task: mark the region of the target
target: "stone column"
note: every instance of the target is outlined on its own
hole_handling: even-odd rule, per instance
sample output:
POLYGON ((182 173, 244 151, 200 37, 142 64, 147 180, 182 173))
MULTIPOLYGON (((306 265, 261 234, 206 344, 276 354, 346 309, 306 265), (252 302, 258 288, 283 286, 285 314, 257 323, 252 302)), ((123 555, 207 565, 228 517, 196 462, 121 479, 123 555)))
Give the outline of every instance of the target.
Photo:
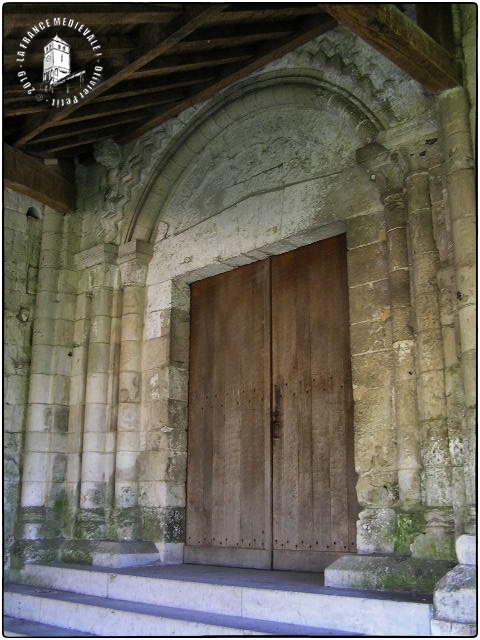
POLYGON ((465 486, 466 500, 470 512, 466 514, 465 533, 475 533, 476 457, 476 264, 476 185, 473 156, 470 133, 468 99, 465 90, 459 87, 442 93, 439 98, 439 107, 443 148, 447 178, 447 193, 453 242, 453 247, 459 331, 460 335, 460 351, 465 407, 465 432, 464 436, 465 458, 465 486))
POLYGON ((133 540, 141 538, 142 523, 138 505, 138 455, 144 447, 141 436, 141 416, 143 319, 145 312, 145 287, 148 265, 153 253, 153 246, 137 239, 120 246, 118 261, 122 278, 123 298, 121 324, 121 339, 119 373, 119 396, 115 469, 115 537, 120 540, 133 540))
POLYGON ((84 389, 79 389, 80 397, 84 392, 83 432, 81 436, 80 485, 80 509, 77 515, 76 536, 85 539, 107 538, 107 519, 109 487, 113 481, 114 467, 115 431, 111 428, 111 412, 116 400, 112 396, 112 381, 114 377, 111 368, 111 349, 115 347, 111 343, 113 303, 114 289, 118 287, 118 280, 116 261, 118 248, 114 245, 102 244, 85 251, 77 255, 77 263, 85 270, 83 275, 85 292, 89 310, 85 321, 88 328, 88 341, 85 345, 83 368, 85 372, 84 376, 80 375, 80 385, 84 384, 84 389))
POLYGON ((38 283, 32 343, 31 370, 24 456, 21 500, 22 516, 22 537, 26 540, 50 539, 60 535, 62 523, 59 518, 63 509, 63 500, 60 493, 64 478, 65 464, 66 433, 68 421, 68 383, 71 361, 69 355, 74 318, 69 319, 69 309, 72 316, 73 311, 69 302, 62 294, 69 280, 68 271, 62 272, 65 267, 65 217, 45 207, 39 264, 38 283), (59 501, 56 509, 55 500, 59 501))
POLYGON ((412 269, 412 287, 415 315, 417 386, 417 408, 422 465, 422 485, 426 524, 425 532, 417 536, 411 546, 412 556, 436 559, 450 559, 454 557, 453 522, 451 486, 451 469, 446 412, 444 359, 437 280, 439 260, 433 232, 432 214, 430 198, 429 173, 426 169, 418 168, 410 173, 406 180, 408 204, 408 222, 410 261, 412 269))
POLYGON ((378 144, 371 144, 357 152, 357 160, 367 171, 371 179, 377 185, 384 208, 384 217, 387 245, 388 266, 389 312, 391 323, 391 344, 393 359, 393 378, 392 419, 397 445, 398 494, 395 495, 397 512, 397 530, 396 551, 409 552, 409 533, 416 525, 415 521, 421 501, 419 448, 417 438, 416 401, 415 348, 413 332, 406 225, 406 203, 403 185, 405 172, 405 163, 400 154, 389 152, 378 144))
POLYGON ((188 367, 189 361, 189 325, 190 291, 187 283, 173 280, 152 284, 148 287, 144 337, 144 353, 143 366, 145 381, 143 390, 144 416, 146 446, 139 459, 139 475, 140 501, 144 525, 143 539, 154 541, 163 562, 182 562, 184 537, 187 434, 188 367))

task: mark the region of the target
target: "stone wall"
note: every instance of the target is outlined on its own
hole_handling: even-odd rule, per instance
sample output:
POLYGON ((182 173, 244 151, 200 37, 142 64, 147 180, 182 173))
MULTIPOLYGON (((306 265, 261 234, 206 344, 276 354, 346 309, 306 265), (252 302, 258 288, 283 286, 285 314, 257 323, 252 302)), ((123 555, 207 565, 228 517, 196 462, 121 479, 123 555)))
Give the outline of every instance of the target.
POLYGON ((43 220, 44 207, 36 201, 7 189, 4 194, 3 242, 4 294, 4 321, 3 325, 4 365, 4 498, 3 524, 5 538, 4 543, 6 569, 9 563, 9 550, 14 538, 15 522, 20 494, 23 465, 23 451, 28 398, 33 324, 35 311, 40 249, 43 220))

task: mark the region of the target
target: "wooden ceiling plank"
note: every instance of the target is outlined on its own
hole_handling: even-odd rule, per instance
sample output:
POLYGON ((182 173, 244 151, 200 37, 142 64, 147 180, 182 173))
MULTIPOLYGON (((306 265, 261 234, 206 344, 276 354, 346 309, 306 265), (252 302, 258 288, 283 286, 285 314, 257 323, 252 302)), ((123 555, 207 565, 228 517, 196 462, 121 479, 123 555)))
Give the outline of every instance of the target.
POLYGON ((76 192, 75 185, 65 178, 60 171, 48 168, 39 160, 27 154, 4 143, 3 148, 4 160, 3 164, 4 176, 4 187, 10 188, 15 191, 31 197, 57 211, 70 213, 75 210, 76 202, 76 192))
MULTIPOLYGON (((106 115, 107 120, 100 123, 88 124, 84 127, 76 125, 75 129, 75 136, 83 135, 92 131, 101 131, 131 122, 135 122, 144 119, 145 115, 132 113, 130 116, 115 118, 115 122, 106 115)), ((44 144, 49 142, 73 137, 70 129, 65 131, 48 134, 45 136, 34 140, 29 143, 29 149, 31 146, 44 144)))
MULTIPOLYGON (((95 27, 115 25, 134 25, 154 23, 167 24, 179 11, 174 9, 162 10, 162 4, 158 5, 159 9, 140 11, 127 8, 119 11, 120 4, 116 4, 112 10, 100 12, 90 11, 69 11, 67 4, 53 12, 44 11, 40 13, 37 6, 35 11, 22 13, 14 13, 4 12, 3 22, 6 32, 10 33, 16 29, 28 29, 31 25, 35 25, 49 17, 70 17, 70 13, 76 22, 95 27)), ((35 6, 32 2, 31 7, 35 6)))
POLYGON ((154 86, 146 85, 141 84, 132 80, 126 83, 122 86, 120 91, 113 93, 107 93, 96 100, 96 104, 111 101, 120 101, 128 98, 137 97, 154 94, 160 94, 176 89, 183 89, 190 86, 205 84, 214 80, 213 74, 200 74, 198 72, 186 74, 181 78, 176 78, 169 81, 162 81, 156 82, 154 86))
POLYGON ((127 142, 136 138, 175 116, 181 111, 197 103, 210 97, 220 90, 236 82, 269 63, 333 28, 338 23, 333 18, 324 14, 318 17, 306 19, 294 38, 286 38, 274 44, 270 43, 262 48, 262 52, 249 63, 242 65, 237 64, 225 69, 219 73, 219 78, 216 82, 201 90, 193 93, 185 100, 155 117, 138 128, 130 131, 127 135, 120 137, 120 142, 127 142))
POLYGON ((254 9, 246 9, 245 7, 253 6, 249 3, 237 3, 231 7, 243 6, 241 10, 229 10, 222 13, 216 20, 216 25, 225 24, 252 23, 258 24, 264 22, 287 20, 294 18, 300 18, 310 16, 316 16, 324 12, 317 4, 313 3, 309 5, 295 5, 285 8, 286 4, 280 7, 276 7, 268 8, 268 4, 263 4, 262 8, 254 9))
POLYGON ((176 48, 176 53, 192 53, 208 51, 219 49, 249 45, 264 41, 273 40, 283 38, 291 34, 295 29, 284 29, 283 31, 277 30, 267 33, 251 33, 239 34, 235 36, 211 38, 203 40, 187 41, 181 42, 176 48))
POLYGON ((245 55, 240 55, 218 58, 211 58, 206 60, 195 62, 188 62, 186 59, 182 64, 180 61, 176 64, 166 65, 162 64, 160 67, 141 70, 132 74, 130 78, 135 79, 162 76, 180 72, 191 71, 218 67, 251 59, 251 54, 243 54, 245 55))
MULTIPOLYGON (((185 98, 185 92, 176 92, 163 97, 152 100, 148 100, 140 101, 136 98, 123 101, 123 103, 107 103, 101 108, 96 105, 90 105, 90 111, 72 116, 67 123, 62 123, 59 127, 63 126, 68 129, 71 125, 80 123, 118 115, 129 112, 143 110, 145 111, 151 108, 155 108, 163 104, 168 105, 175 104, 185 98)), ((57 132, 59 129, 57 128, 53 131, 57 132)), ((46 139, 47 135, 41 137, 46 139)), ((70 134, 76 133, 76 130, 70 134)), ((32 140, 29 144, 33 144, 32 140)))
POLYGON ((332 16, 351 30, 417 81, 428 91, 435 92, 452 88, 462 83, 459 68, 454 59, 445 49, 403 14, 394 4, 320 4, 322 8, 332 16))
POLYGON ((208 25, 230 5, 224 3, 211 5, 185 5, 185 12, 186 18, 181 21, 174 20, 174 24, 167 28, 165 36, 156 46, 139 57, 116 74, 100 84, 80 102, 53 113, 40 125, 22 134, 15 144, 16 148, 22 146, 47 129, 66 119, 71 114, 121 82, 130 78, 133 73, 156 58, 172 50, 178 42, 197 29, 204 25, 208 25))

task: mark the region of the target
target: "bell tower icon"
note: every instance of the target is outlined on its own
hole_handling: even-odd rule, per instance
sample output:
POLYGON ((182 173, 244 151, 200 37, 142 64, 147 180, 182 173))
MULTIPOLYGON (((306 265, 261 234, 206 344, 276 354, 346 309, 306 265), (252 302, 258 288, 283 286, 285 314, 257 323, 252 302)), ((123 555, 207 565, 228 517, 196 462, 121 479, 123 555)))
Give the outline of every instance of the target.
POLYGON ((48 82, 53 86, 66 76, 70 74, 71 65, 70 58, 70 45, 56 35, 44 48, 43 78, 43 82, 48 82))

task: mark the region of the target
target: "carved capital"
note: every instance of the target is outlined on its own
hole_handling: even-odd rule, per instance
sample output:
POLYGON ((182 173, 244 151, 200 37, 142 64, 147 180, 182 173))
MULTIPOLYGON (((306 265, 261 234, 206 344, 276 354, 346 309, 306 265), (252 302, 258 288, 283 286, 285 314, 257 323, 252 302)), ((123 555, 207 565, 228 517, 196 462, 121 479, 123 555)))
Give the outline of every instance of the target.
POLYGON ((118 247, 115 245, 106 243, 102 243, 97 245, 76 254, 74 258, 77 269, 82 270, 103 264, 113 264, 116 262, 118 251, 118 247))
POLYGON ((122 245, 120 244, 117 263, 120 269, 123 286, 145 286, 149 263, 153 254, 153 245, 145 241, 136 239, 122 245))
POLYGON ((404 179, 408 171, 408 165, 402 153, 398 151, 391 152, 381 145, 375 142, 373 142, 357 150, 356 155, 356 159, 359 166, 363 168, 368 175, 371 181, 375 183, 379 191, 383 203, 386 198, 395 195, 402 194, 404 189, 404 179))

